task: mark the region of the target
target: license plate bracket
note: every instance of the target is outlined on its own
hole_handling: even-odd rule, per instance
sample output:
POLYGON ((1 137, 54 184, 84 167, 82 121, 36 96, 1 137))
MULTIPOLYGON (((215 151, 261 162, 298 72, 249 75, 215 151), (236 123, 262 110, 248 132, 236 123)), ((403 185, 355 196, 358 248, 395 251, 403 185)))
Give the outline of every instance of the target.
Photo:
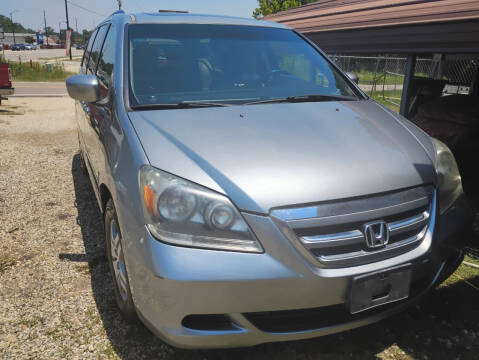
POLYGON ((349 295, 349 309, 351 314, 359 313, 385 304, 402 300, 408 298, 409 294, 411 279, 411 264, 405 264, 399 266, 359 276, 353 278, 351 283, 349 295))

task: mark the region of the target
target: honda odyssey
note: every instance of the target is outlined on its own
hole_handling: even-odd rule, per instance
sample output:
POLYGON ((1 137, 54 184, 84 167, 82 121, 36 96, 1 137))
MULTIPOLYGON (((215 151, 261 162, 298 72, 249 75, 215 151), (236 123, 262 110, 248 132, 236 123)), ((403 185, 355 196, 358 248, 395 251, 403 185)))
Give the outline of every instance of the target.
POLYGON ((249 346, 260 343, 315 337, 361 326, 384 318, 417 302, 423 295, 450 275, 462 261, 462 243, 470 228, 471 214, 462 191, 460 174, 450 150, 440 141, 433 139, 404 118, 373 101, 310 40, 286 26, 270 22, 228 17, 168 12, 129 15, 119 10, 99 25, 93 33, 84 54, 79 75, 67 79, 68 92, 76 101, 76 114, 82 163, 89 177, 104 218, 106 245, 119 310, 130 321, 138 318, 167 343, 184 348, 207 348, 249 346))

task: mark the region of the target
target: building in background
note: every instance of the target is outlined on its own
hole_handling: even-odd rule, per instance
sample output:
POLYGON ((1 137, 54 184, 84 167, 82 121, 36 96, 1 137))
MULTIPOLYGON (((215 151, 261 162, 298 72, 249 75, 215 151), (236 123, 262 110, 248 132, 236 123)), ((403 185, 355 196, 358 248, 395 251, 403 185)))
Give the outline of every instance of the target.
POLYGON ((15 43, 21 43, 23 44, 28 42, 27 39, 32 37, 34 41, 36 41, 36 37, 35 33, 15 33, 15 36, 13 36, 13 33, 9 33, 5 32, 4 34, 4 38, 0 40, 0 43, 7 45, 12 45, 15 43))
POLYGON ((44 45, 55 45, 60 43, 60 40, 58 35, 48 35, 48 37, 45 36, 45 34, 43 35, 44 45))

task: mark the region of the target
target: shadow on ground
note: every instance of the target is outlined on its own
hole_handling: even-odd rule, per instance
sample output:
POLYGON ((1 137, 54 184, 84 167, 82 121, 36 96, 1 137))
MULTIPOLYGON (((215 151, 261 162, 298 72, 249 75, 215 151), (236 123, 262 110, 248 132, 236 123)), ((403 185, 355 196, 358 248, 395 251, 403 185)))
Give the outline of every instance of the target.
POLYGON ((436 289, 417 306, 408 311, 372 325, 340 334, 302 341, 266 344, 250 348, 225 350, 199 351, 178 350, 166 345, 141 325, 130 325, 124 321, 118 313, 114 299, 113 287, 107 263, 103 237, 103 225, 100 212, 88 177, 82 173, 79 155, 74 155, 72 163, 72 171, 78 214, 78 223, 81 228, 86 254, 73 254, 66 257, 71 261, 88 262, 91 275, 91 284, 96 305, 113 350, 122 359, 156 358, 167 359, 209 359, 213 360, 240 359, 303 359, 370 359, 378 356, 388 359, 476 359, 479 352, 479 277, 477 272, 473 273, 464 281, 463 275, 449 285, 436 289))
POLYGON ((20 110, 18 110, 18 106, 8 105, 2 105, 2 108, 0 108, 0 115, 23 115, 23 112, 20 110))

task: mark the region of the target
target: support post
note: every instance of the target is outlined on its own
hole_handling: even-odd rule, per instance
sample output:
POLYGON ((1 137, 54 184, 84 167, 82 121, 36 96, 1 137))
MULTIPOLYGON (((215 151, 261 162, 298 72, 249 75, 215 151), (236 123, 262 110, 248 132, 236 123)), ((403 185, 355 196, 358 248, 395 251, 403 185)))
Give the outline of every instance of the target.
POLYGON ((13 13, 16 11, 12 11, 11 13, 10 11, 10 17, 12 25, 13 40, 13 44, 17 43, 16 42, 15 33, 15 26, 13 22, 13 13))
MULTIPOLYGON (((67 26, 67 30, 71 29, 70 28, 69 23, 68 11, 67 0, 65 0, 66 19, 67 26)), ((71 39, 70 41, 69 52, 69 56, 70 60, 72 60, 71 45, 71 39)), ((66 34, 65 35, 66 37, 66 34)))
MULTIPOLYGON (((46 41, 46 48, 48 48, 48 33, 46 21, 46 17, 45 10, 43 10, 44 18, 44 25, 46 41)), ((45 47, 45 43, 44 41, 44 45, 45 47)))
POLYGON ((411 54, 407 56, 406 70, 403 84, 403 88, 400 107, 400 114, 406 117, 408 116, 410 101, 411 94, 412 88, 412 80, 414 75, 416 59, 416 54, 411 54))

